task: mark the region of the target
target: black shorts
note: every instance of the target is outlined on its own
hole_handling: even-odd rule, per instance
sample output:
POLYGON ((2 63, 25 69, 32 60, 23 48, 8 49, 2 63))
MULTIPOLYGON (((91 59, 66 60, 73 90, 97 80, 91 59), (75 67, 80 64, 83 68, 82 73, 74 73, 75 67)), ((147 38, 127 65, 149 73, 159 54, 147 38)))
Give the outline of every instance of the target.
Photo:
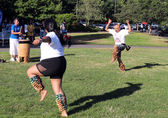
POLYGON ((64 56, 60 56, 62 57, 57 57, 48 59, 42 60, 40 63, 36 64, 36 66, 40 73, 44 75, 45 76, 50 76, 51 79, 54 79, 61 78, 61 80, 66 69, 66 58, 65 60, 64 56))
POLYGON ((118 56, 119 57, 121 57, 121 51, 123 51, 125 49, 126 45, 124 44, 119 44, 121 45, 117 45, 118 51, 117 57, 118 56))

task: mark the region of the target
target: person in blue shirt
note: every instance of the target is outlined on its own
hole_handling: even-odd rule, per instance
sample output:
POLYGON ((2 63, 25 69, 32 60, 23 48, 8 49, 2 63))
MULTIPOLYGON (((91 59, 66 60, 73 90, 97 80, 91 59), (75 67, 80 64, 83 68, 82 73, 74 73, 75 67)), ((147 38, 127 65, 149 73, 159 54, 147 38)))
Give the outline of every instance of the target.
POLYGON ((66 23, 65 20, 60 26, 60 32, 61 34, 66 35, 67 34, 66 25, 65 27, 66 23))
POLYGON ((19 39, 19 35, 23 34, 21 33, 21 29, 19 25, 19 20, 17 18, 14 20, 14 24, 12 24, 11 28, 10 43, 10 49, 9 50, 11 57, 10 61, 16 61, 18 57, 18 51, 19 39))

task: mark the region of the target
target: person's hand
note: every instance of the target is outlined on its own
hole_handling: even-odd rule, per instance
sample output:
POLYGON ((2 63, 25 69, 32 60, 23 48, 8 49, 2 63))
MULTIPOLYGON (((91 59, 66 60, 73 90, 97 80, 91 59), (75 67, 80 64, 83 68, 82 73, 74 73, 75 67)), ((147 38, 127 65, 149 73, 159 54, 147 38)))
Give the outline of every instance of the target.
POLYGON ((19 35, 23 34, 21 33, 23 32, 19 32, 19 35))
POLYGON ((40 39, 37 39, 33 41, 33 45, 38 45, 40 43, 40 39))
POLYGON ((111 24, 112 20, 110 18, 108 21, 108 24, 111 24))
POLYGON ((126 20, 126 23, 129 24, 129 20, 126 20))

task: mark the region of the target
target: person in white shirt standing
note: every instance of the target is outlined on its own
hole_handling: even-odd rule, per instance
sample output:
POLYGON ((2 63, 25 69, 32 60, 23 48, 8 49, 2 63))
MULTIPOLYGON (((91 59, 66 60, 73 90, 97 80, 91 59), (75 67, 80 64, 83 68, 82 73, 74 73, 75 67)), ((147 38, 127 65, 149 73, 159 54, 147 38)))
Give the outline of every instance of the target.
POLYGON ((120 70, 125 71, 125 66, 122 61, 121 58, 121 51, 122 51, 126 48, 128 50, 130 49, 129 45, 128 48, 125 42, 125 36, 129 34, 130 31, 131 33, 131 27, 129 21, 130 20, 126 20, 126 22, 128 26, 128 30, 120 30, 120 25, 118 24, 114 26, 114 29, 109 29, 109 25, 113 22, 111 21, 113 20, 109 19, 108 24, 106 26, 105 30, 111 34, 112 34, 115 42, 113 56, 112 55, 112 60, 109 62, 113 63, 117 58, 117 60, 119 64, 120 70))
POLYGON ((47 94, 47 90, 45 90, 44 84, 43 84, 41 79, 40 76, 50 76, 50 77, 52 88, 56 96, 56 102, 60 111, 61 111, 61 116, 66 117, 68 116, 67 111, 67 106, 65 93, 63 91, 62 87, 62 83, 63 75, 66 69, 66 60, 64 57, 64 48, 60 40, 56 34, 55 32, 57 28, 55 27, 57 26, 55 21, 50 19, 44 21, 44 29, 47 34, 41 39, 37 39, 33 41, 34 46, 35 45, 38 45, 41 41, 41 47, 40 45, 41 51, 41 58, 39 63, 32 66, 27 70, 27 74, 33 87, 35 88, 35 90, 41 94, 41 98, 40 101, 43 101, 45 97, 47 94))

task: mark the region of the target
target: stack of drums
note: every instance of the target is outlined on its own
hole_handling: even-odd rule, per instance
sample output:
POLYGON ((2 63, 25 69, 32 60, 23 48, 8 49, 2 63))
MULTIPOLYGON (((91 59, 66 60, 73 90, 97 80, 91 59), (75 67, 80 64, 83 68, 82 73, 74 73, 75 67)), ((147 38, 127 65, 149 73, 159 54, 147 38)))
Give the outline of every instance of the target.
POLYGON ((28 40, 19 40, 18 54, 18 62, 21 62, 22 57, 23 58, 25 63, 28 63, 29 61, 30 47, 30 41, 28 40))

